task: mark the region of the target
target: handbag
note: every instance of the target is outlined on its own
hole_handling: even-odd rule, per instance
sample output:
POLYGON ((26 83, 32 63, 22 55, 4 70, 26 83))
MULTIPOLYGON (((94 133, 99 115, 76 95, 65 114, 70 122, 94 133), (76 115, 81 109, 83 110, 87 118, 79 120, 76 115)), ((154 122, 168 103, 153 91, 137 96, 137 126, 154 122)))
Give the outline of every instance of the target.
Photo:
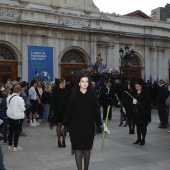
POLYGON ((170 96, 166 99, 165 103, 169 108, 170 106, 170 96))

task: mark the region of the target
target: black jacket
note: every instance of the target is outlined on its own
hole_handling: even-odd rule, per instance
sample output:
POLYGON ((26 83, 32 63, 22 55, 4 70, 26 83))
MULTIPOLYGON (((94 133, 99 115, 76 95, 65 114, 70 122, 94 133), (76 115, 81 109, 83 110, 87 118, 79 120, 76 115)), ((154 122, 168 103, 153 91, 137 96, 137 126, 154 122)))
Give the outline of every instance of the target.
POLYGON ((66 105, 68 100, 69 92, 66 88, 62 89, 57 86, 55 86, 52 93, 52 103, 51 101, 52 105, 52 109, 54 109, 54 113, 56 114, 60 114, 65 112, 66 105))
POLYGON ((102 103, 102 104, 107 105, 113 105, 114 92, 112 88, 110 86, 109 94, 108 92, 108 88, 105 86, 104 86, 101 91, 101 95, 100 96, 102 103))
POLYGON ((150 120, 149 121, 150 107, 150 96, 148 90, 144 89, 143 88, 141 92, 139 95, 136 91, 134 94, 134 98, 137 100, 137 104, 135 106, 135 111, 136 109, 135 116, 135 122, 138 124, 147 124, 150 120))
POLYGON ((7 97, 4 97, 1 102, 0 107, 0 118, 8 117, 7 116, 6 112, 7 110, 7 106, 6 101, 7 97))
POLYGON ((95 122, 97 126, 101 126, 102 125, 100 111, 98 101, 95 93, 93 90, 89 90, 84 94, 80 91, 79 90, 75 98, 76 99, 73 99, 68 102, 64 118, 62 124, 66 126, 68 125, 70 121, 95 121, 95 122))
POLYGON ((50 92, 47 92, 45 90, 42 94, 41 102, 44 104, 51 104, 51 100, 52 96, 50 92))
POLYGON ((168 88, 164 85, 163 85, 159 88, 156 99, 157 104, 165 104, 166 99, 168 98, 169 94, 168 88))

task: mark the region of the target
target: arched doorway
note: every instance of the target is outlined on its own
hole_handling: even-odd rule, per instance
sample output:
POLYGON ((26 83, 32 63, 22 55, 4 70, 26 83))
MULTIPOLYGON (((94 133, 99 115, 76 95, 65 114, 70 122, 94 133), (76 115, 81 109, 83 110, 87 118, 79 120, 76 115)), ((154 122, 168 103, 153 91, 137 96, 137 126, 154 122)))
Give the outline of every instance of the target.
POLYGON ((16 60, 16 56, 12 49, 9 47, 5 45, 1 44, 0 45, 0 82, 2 82, 7 79, 15 80, 17 78, 18 74, 18 65, 16 60))
POLYGON ((66 80, 69 79, 72 81, 74 81, 77 75, 77 71, 79 71, 83 69, 86 69, 87 67, 86 58, 85 60, 86 56, 80 51, 75 49, 71 49, 64 53, 64 54, 61 60, 61 77, 65 78, 66 80))
POLYGON ((133 57, 129 55, 125 55, 122 60, 121 63, 120 72, 122 79, 127 80, 128 80, 132 81, 137 79, 141 79, 141 62, 138 56, 136 55, 133 56, 133 57))

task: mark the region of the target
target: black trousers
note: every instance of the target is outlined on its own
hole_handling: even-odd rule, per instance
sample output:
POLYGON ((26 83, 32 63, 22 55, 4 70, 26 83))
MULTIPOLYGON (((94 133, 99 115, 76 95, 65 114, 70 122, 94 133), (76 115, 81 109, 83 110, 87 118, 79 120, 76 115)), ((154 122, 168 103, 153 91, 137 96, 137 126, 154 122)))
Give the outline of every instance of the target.
POLYGON ((158 113, 160 121, 162 126, 167 126, 168 120, 168 110, 167 106, 163 103, 161 103, 157 105, 158 113))
POLYGON ((2 150, 0 145, 0 170, 5 170, 5 168, 3 162, 3 155, 2 150))
MULTIPOLYGON (((103 104, 103 119, 106 119, 107 111, 107 109, 109 105, 105 104, 103 104)), ((111 105, 109 112, 108 118, 111 119, 112 117, 112 107, 111 105)))
POLYGON ((138 140, 141 141, 139 140, 145 141, 145 139, 147 131, 147 123, 142 123, 144 124, 136 124, 137 132, 137 140, 138 140))
POLYGON ((21 131, 21 129, 22 123, 20 119, 19 120, 15 120, 10 118, 8 118, 9 128, 9 132, 8 136, 9 146, 12 146, 12 141, 14 138, 14 147, 17 147, 18 145, 19 135, 21 131))

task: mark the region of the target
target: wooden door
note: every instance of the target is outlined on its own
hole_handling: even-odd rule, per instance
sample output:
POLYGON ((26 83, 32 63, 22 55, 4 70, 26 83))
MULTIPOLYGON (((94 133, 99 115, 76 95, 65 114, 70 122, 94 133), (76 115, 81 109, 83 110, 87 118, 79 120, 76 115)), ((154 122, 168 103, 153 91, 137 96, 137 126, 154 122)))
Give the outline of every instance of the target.
POLYGON ((77 71, 79 71, 83 69, 86 69, 87 67, 86 65, 82 64, 62 64, 61 67, 61 77, 67 80, 68 79, 69 79, 74 82, 77 76, 77 71))
POLYGON ((11 81, 16 80, 16 79, 18 76, 18 66, 17 62, 5 61, 0 61, 0 82, 2 82, 6 80, 6 79, 10 79, 11 81))
POLYGON ((120 67, 120 74, 122 79, 124 80, 128 79, 126 80, 133 81, 141 79, 141 67, 135 67, 131 66, 127 65, 129 66, 124 66, 120 67))

